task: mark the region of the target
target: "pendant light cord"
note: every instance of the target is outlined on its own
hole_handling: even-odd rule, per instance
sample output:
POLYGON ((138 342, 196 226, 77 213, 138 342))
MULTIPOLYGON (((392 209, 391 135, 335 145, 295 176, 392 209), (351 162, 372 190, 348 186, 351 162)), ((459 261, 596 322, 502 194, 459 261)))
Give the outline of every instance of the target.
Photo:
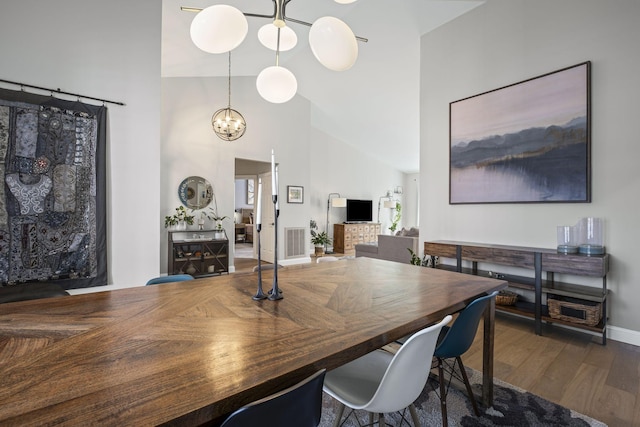
POLYGON ((280 43, 280 39, 281 29, 279 26, 277 29, 277 36, 276 55, 276 66, 279 66, 279 61, 280 43))
POLYGON ((231 95, 231 51, 229 51, 228 54, 228 108, 230 111, 231 107, 230 101, 231 95))

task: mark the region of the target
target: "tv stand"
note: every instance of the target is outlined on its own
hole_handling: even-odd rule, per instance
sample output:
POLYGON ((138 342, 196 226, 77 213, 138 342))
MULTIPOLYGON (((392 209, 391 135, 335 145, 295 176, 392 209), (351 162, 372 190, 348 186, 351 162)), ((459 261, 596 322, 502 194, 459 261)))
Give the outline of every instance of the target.
POLYGON ((346 254, 355 254, 355 245, 363 243, 377 243, 378 235, 381 231, 381 227, 380 223, 345 223, 341 224, 334 224, 333 245, 334 252, 346 254))

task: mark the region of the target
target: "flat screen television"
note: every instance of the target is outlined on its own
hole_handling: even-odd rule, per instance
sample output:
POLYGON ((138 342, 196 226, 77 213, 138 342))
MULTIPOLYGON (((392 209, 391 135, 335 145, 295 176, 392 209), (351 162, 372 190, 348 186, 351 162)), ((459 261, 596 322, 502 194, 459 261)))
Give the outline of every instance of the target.
POLYGON ((372 200, 367 200, 347 199, 346 210, 346 222, 350 223, 367 222, 372 222, 372 200))

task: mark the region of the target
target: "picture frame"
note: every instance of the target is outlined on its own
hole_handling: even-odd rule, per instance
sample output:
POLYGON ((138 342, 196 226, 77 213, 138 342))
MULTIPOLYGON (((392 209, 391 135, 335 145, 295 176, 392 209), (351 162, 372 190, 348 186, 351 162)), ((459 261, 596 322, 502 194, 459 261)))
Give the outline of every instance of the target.
POLYGON ((301 186, 287 186, 287 203, 293 203, 302 204, 304 201, 304 188, 301 186))
POLYGON ((591 202, 591 118, 590 83, 591 63, 588 61, 450 103, 450 137, 449 204, 498 203, 544 203, 591 202))

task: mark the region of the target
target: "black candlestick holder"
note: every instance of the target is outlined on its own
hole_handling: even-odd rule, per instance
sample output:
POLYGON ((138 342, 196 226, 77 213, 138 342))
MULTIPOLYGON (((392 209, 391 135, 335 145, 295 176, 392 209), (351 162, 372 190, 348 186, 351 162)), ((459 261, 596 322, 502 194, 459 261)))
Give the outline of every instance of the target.
POLYGON ((261 224, 256 224, 257 239, 258 246, 257 244, 258 258, 258 282, 257 293, 251 298, 254 300, 263 300, 267 298, 267 295, 263 292, 262 283, 262 275, 261 252, 261 247, 260 238, 261 224))
POLYGON ((274 206, 274 264, 273 285, 268 297, 269 300, 278 300, 283 298, 282 291, 279 290, 278 285, 278 223, 279 211, 277 201, 277 195, 273 195, 272 199, 274 206))

